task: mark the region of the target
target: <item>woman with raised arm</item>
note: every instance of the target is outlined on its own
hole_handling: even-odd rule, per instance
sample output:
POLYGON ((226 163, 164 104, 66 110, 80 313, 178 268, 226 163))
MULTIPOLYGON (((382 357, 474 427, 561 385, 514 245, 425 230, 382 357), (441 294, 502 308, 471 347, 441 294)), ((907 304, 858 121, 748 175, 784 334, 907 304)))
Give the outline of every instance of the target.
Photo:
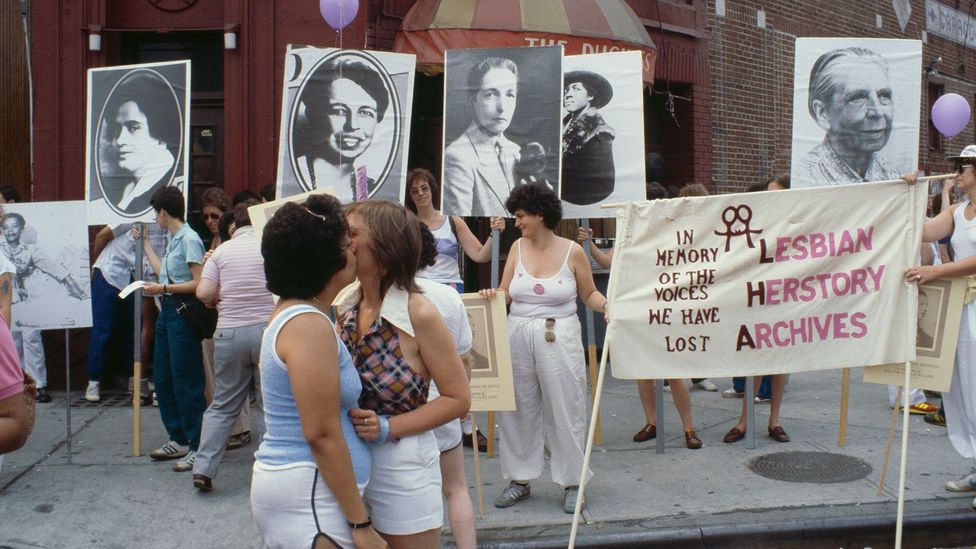
MULTIPOLYGON (((954 492, 976 492, 976 370, 976 304, 973 300, 976 283, 970 279, 961 319, 950 391, 942 393, 948 437, 961 457, 971 459, 971 467, 957 479, 945 483, 945 489, 954 492)), ((917 266, 908 269, 905 276, 908 281, 923 284, 939 278, 976 275, 976 145, 969 145, 957 156, 946 158, 954 164, 958 175, 954 186, 965 194, 966 200, 945 208, 937 215, 924 224, 923 242, 935 242, 951 235, 951 247, 954 253, 953 260, 939 265, 917 266)), ((976 508, 976 498, 972 504, 976 508)))
MULTIPOLYGON (((438 209, 441 197, 440 186, 431 172, 423 168, 415 168, 408 173, 408 183, 405 204, 434 235, 438 252, 434 265, 420 270, 417 275, 453 287, 460 293, 464 293, 464 287, 459 267, 460 252, 462 249, 469 258, 478 263, 485 263, 491 259, 492 235, 482 244, 460 217, 443 215, 438 209)), ((491 228, 501 230, 505 227, 504 218, 492 217, 491 228)))

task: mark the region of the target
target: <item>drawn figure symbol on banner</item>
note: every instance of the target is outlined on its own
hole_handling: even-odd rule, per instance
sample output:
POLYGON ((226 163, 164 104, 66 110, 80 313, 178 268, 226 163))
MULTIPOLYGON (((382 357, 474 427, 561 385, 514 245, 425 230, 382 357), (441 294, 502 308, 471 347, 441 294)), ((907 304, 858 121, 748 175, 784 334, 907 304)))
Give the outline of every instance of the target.
POLYGON ((722 216, 722 220, 726 227, 726 233, 714 231, 716 235, 726 237, 725 251, 729 253, 732 237, 745 236, 749 248, 755 248, 754 244, 752 240, 752 234, 758 234, 762 233, 762 229, 754 229, 750 227, 752 212, 751 208, 746 204, 735 206, 729 206, 723 210, 722 216), (742 227, 736 231, 735 227, 737 223, 741 223, 742 227))

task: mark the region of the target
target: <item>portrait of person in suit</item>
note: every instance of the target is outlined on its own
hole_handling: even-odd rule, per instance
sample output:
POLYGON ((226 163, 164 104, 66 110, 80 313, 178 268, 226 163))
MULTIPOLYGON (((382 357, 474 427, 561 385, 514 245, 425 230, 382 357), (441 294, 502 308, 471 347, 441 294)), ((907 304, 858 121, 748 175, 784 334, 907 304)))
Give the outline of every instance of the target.
POLYGON ((183 140, 181 107, 173 89, 157 72, 149 70, 134 70, 122 78, 106 101, 101 122, 102 134, 99 140, 105 153, 99 161, 99 185, 102 196, 113 211, 127 217, 137 217, 150 209, 149 199, 159 187, 182 183, 182 176, 176 177, 177 162, 183 140))
POLYGON ((391 91, 377 67, 373 67, 362 58, 347 55, 333 57, 320 64, 310 76, 300 96, 304 108, 306 124, 297 143, 295 163, 299 176, 308 190, 331 185, 336 196, 343 203, 366 199, 371 196, 377 185, 376 177, 369 174, 369 167, 359 159, 372 145, 377 128, 384 120, 391 102, 391 91))
POLYGON ((514 60, 498 57, 490 57, 477 62, 470 70, 467 78, 471 121, 463 133, 447 146, 444 159, 443 198, 445 211, 472 216, 508 216, 504 203, 517 181, 516 167, 521 157, 520 146, 507 138, 504 133, 511 123, 516 109, 519 90, 519 72, 514 60))

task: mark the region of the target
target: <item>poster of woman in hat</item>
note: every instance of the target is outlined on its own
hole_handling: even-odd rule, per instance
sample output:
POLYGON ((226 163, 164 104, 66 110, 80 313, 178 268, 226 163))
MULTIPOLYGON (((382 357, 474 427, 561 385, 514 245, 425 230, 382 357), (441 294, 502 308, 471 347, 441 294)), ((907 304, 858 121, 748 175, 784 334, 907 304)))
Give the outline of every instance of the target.
POLYGON ((560 189, 566 217, 607 217, 607 211, 600 211, 599 204, 614 195, 613 202, 643 199, 643 139, 640 56, 629 52, 605 54, 569 56, 564 59, 562 136, 561 145, 563 170, 560 189), (616 194, 619 182, 634 188, 616 194))

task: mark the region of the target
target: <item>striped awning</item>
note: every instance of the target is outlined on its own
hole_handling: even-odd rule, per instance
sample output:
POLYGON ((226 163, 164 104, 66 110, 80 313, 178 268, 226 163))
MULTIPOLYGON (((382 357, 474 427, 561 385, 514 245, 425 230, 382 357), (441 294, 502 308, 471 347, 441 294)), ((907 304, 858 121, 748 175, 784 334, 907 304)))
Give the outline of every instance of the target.
POLYGON ((564 45, 565 55, 571 55, 633 50, 641 51, 644 56, 644 80, 652 83, 657 50, 644 26, 624 0, 418 0, 405 16, 395 41, 394 51, 416 54, 419 66, 443 66, 444 50, 485 47, 507 47, 564 45))

